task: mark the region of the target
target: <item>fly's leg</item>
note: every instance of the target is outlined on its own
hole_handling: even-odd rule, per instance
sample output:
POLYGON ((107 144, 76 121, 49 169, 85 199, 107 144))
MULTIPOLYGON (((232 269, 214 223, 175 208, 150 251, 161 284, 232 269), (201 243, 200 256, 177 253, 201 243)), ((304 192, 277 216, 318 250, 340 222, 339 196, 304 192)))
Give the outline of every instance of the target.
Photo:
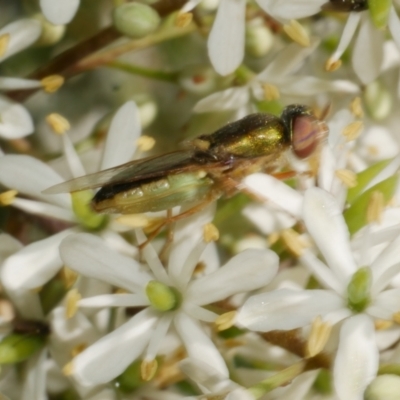
POLYGON ((155 238, 166 225, 175 223, 180 220, 188 217, 202 210, 211 203, 217 199, 220 195, 211 194, 201 202, 196 204, 196 205, 181 213, 174 216, 168 217, 153 231, 149 235, 146 241, 142 243, 138 246, 139 250, 142 250, 149 242, 155 238))
MULTIPOLYGON (((159 254, 159 258, 164 265, 168 254, 168 252, 169 248, 173 241, 174 235, 174 224, 170 222, 168 223, 167 224, 167 234, 166 241, 163 246, 159 254)), ((167 220, 171 220, 172 217, 173 219, 172 211, 173 210, 169 209, 167 211, 167 220)))

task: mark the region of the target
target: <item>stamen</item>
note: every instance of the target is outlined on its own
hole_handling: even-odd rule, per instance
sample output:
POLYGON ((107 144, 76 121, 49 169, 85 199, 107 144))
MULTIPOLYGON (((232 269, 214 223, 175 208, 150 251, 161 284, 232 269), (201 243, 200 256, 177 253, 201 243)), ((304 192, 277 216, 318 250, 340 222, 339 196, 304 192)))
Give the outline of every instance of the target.
POLYGON ((87 344, 86 343, 82 343, 73 347, 73 349, 71 351, 71 355, 73 358, 80 354, 81 353, 87 348, 87 344))
POLYGON ((280 236, 278 232, 274 232, 270 234, 269 234, 267 238, 267 243, 268 241, 269 246, 271 246, 277 242, 279 240, 280 236))
POLYGON ((376 330, 385 330, 391 328, 393 325, 394 321, 377 319, 377 320, 374 321, 374 325, 376 330))
POLYGON ((362 106, 362 102, 360 97, 355 97, 351 102, 350 106, 350 110, 355 117, 358 118, 363 118, 364 114, 364 112, 362 106))
POLYGON ((70 125, 67 119, 57 113, 51 113, 46 117, 46 121, 54 132, 55 133, 62 135, 63 134, 70 129, 70 125))
POLYGON ((283 28, 286 34, 295 42, 304 47, 309 47, 311 43, 310 38, 307 31, 306 30, 299 22, 295 20, 291 20, 288 24, 284 25, 283 28))
POLYGON ((211 224, 213 223, 209 223, 205 225, 203 229, 203 238, 206 243, 209 243, 213 241, 217 241, 219 238, 219 232, 215 225, 211 224))
POLYGON ((265 100, 270 101, 272 101, 280 98, 280 93, 278 87, 272 84, 266 83, 265 82, 262 86, 265 100))
POLYGON ((7 206, 12 204, 14 200, 18 193, 18 191, 16 190, 9 190, 2 193, 0 193, 0 205, 3 206, 7 206))
POLYGON ((325 346, 329 338, 332 329, 332 325, 322 320, 321 316, 317 316, 314 320, 312 324, 311 331, 307 342, 306 349, 306 357, 310 358, 315 356, 321 352, 325 346))
POLYGON ((224 341, 224 345, 228 348, 234 348, 243 346, 247 343, 245 342, 247 341, 238 339, 232 338, 231 338, 224 341))
POLYGON ((341 67, 342 63, 342 62, 339 58, 338 60, 330 58, 330 59, 327 60, 325 64, 325 70, 328 72, 333 72, 337 70, 341 67))
POLYGON ((155 139, 152 137, 145 135, 143 135, 137 139, 136 144, 138 148, 141 152, 145 152, 148 151, 154 147, 155 143, 155 139))
POLYGON ((41 83, 45 92, 49 93, 53 93, 57 91, 63 84, 65 80, 63 76, 59 75, 49 75, 41 80, 41 83))
POLYGON ((353 141, 359 137, 364 127, 364 125, 362 121, 357 121, 353 122, 348 125, 343 129, 342 134, 346 139, 347 142, 353 141))
POLYGON ((185 12, 187 13, 178 13, 175 20, 175 25, 180 28, 183 28, 189 25, 191 22, 193 18, 193 14, 189 12, 185 12))
POLYGON ((233 326, 235 322, 237 313, 236 311, 230 311, 221 315, 215 320, 215 324, 218 331, 222 331, 227 329, 233 326))
POLYGON ((60 274, 62 280, 67 288, 68 288, 72 287, 74 283, 75 283, 78 276, 78 275, 76 272, 65 266, 64 266, 61 271, 60 274))
POLYGON ((281 234, 281 237, 290 252, 292 252, 296 257, 300 257, 303 254, 305 246, 304 242, 301 239, 299 234, 293 230, 291 229, 286 229, 288 230, 284 230, 281 234))
POLYGON ((335 174, 341 181, 346 187, 351 188, 357 186, 357 176, 353 171, 345 169, 340 169, 335 171, 335 174))
POLYGON ((374 191, 371 195, 371 196, 367 209, 367 222, 370 223, 376 222, 377 224, 381 223, 383 211, 384 211, 384 204, 385 202, 383 193, 380 191, 374 191))
POLYGON ((392 316, 392 318, 393 322, 399 325, 400 325, 400 311, 395 313, 392 316))
POLYGON ((11 34, 7 33, 0 36, 0 57, 1 57, 6 53, 8 46, 10 38, 10 35, 11 34))
POLYGON ((73 361, 72 361, 68 363, 62 368, 62 374, 63 372, 64 376, 71 376, 73 373, 74 372, 73 361))
POLYGON ((72 289, 67 293, 66 298, 66 318, 69 319, 73 317, 75 315, 78 308, 78 303, 79 301, 82 297, 80 293, 79 293, 77 289, 72 289))
POLYGON ((145 381, 150 381, 155 375, 157 371, 158 365, 158 363, 156 359, 152 359, 154 360, 144 360, 141 364, 141 378, 145 381))

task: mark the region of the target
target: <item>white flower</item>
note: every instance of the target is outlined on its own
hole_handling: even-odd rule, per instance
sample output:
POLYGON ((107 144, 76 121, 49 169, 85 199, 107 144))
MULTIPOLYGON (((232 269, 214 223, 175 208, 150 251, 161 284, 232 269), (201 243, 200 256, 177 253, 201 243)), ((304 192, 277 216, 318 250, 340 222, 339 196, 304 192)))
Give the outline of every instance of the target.
MULTIPOLYGON (((246 0, 220 0, 216 17, 208 39, 208 50, 211 62, 218 73, 222 75, 227 75, 235 70, 242 62, 244 55, 245 33, 245 22, 246 0)), ((322 0, 308 0, 302 1, 300 5, 298 0, 256 0, 257 4, 268 13, 274 17, 281 17, 284 19, 300 18, 314 14, 320 10, 320 6, 326 1, 322 0)), ((201 0, 191 0, 180 11, 185 12, 189 11, 198 4, 201 0)))
POLYGON ((294 75, 304 63, 305 59, 318 47, 319 40, 314 39, 309 47, 302 47, 295 43, 289 45, 279 52, 263 71, 256 75, 244 86, 234 87, 218 92, 212 94, 204 98, 197 103, 194 108, 194 112, 213 112, 219 110, 223 111, 228 110, 236 110, 238 118, 244 116, 253 111, 252 101, 256 100, 260 101, 265 99, 265 84, 278 90, 277 95, 303 97, 327 92, 348 93, 355 93, 359 92, 359 87, 352 82, 345 80, 338 80, 330 81, 318 78, 314 76, 300 76, 294 75))
MULTIPOLYGON (((0 29, 0 62, 21 51, 35 42, 39 37, 41 33, 41 26, 39 22, 33 19, 21 19, 21 20, 13 22, 0 29)), ((0 136, 7 139, 15 139, 20 138, 32 133, 34 128, 32 119, 26 108, 19 104, 13 102, 5 97, 0 96, 0 136)), ((28 80, 19 78, 5 77, 0 77, 0 90, 25 89, 42 86, 40 81, 28 80)))
POLYGON ((40 5, 43 13, 48 20, 52 23, 56 25, 60 25, 69 23, 75 15, 80 4, 80 0, 40 0, 40 5))
POLYGON ((349 233, 342 216, 342 212, 334 198, 330 194, 319 188, 313 188, 306 191, 304 203, 304 221, 308 230, 329 266, 320 261, 310 250, 305 249, 299 259, 314 275, 326 289, 322 290, 297 290, 283 289, 257 295, 248 299, 239 313, 237 322, 250 329, 260 331, 267 331, 279 329, 287 330, 306 326, 320 316, 325 323, 332 325, 342 321, 339 345, 336 357, 334 371, 334 383, 339 399, 362 399, 363 392, 376 374, 378 365, 378 351, 374 328, 374 319, 392 320, 392 316, 399 311, 400 289, 386 289, 392 279, 400 270, 400 254, 398 250, 400 238, 388 243, 375 259, 370 258, 370 250, 374 245, 367 233, 363 243, 363 248, 359 254, 353 254, 349 242, 349 233))
MULTIPOLYGON (((202 306, 227 298, 236 293, 249 291, 263 286, 271 280, 277 271, 278 259, 275 253, 261 250, 248 250, 234 257, 225 266, 197 279, 192 279, 193 272, 207 244, 203 240, 203 226, 211 220, 214 208, 210 205, 207 209, 178 223, 175 232, 167 269, 163 267, 153 247, 149 244, 144 248, 143 255, 150 270, 146 270, 137 262, 105 247, 101 241, 93 235, 85 234, 72 235, 65 239, 61 245, 60 252, 63 260, 68 266, 84 275, 108 282, 129 292, 125 294, 105 295, 80 300, 78 304, 82 307, 146 307, 127 322, 78 355, 73 361, 74 376, 83 384, 91 384, 107 382, 122 373, 131 362, 142 356, 144 360, 142 366, 152 366, 169 327, 173 325, 190 356, 211 365, 222 375, 228 376, 227 368, 220 353, 204 330, 199 322, 214 322, 218 315, 202 306), (154 293, 159 289, 166 295, 160 297, 154 293)), ((145 237, 141 232, 137 232, 139 242, 145 241, 145 237)))

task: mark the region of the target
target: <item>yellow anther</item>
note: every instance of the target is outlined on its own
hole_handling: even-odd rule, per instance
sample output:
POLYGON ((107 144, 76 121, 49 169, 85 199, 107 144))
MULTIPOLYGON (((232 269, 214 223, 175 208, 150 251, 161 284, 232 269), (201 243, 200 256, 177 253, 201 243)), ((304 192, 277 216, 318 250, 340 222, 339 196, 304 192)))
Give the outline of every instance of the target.
POLYGON ((123 215, 116 218, 115 221, 116 221, 121 224, 134 228, 144 228, 148 226, 150 222, 148 217, 146 215, 142 214, 130 214, 128 215, 123 215))
POLYGON ((14 200, 18 193, 18 191, 16 190, 9 190, 2 193, 0 193, 0 205, 3 206, 7 206, 12 204, 14 200))
POLYGON ((279 233, 275 232, 274 232, 269 235, 268 236, 267 241, 269 245, 270 246, 271 246, 276 243, 279 239, 280 237, 279 233))
POLYGON ((78 308, 78 303, 79 301, 82 297, 78 291, 77 289, 72 289, 67 293, 66 298, 66 318, 68 319, 72 318, 75 314, 78 308))
POLYGON ((380 155, 379 154, 379 149, 378 147, 374 145, 369 145, 371 146, 367 146, 366 149, 369 154, 369 155, 374 156, 380 155))
POLYGON ((233 326, 235 322, 237 313, 236 311, 231 311, 221 315, 215 320, 215 324, 218 331, 222 331, 227 329, 233 326))
POLYGON ((175 20, 175 25, 178 27, 183 28, 188 26, 191 22, 193 18, 193 14, 188 12, 189 13, 178 13, 175 20))
POLYGON ((67 119, 57 113, 51 113, 46 117, 46 121, 54 132, 61 135, 63 134, 70 129, 70 125, 67 119))
POLYGON ((143 135, 137 139, 136 144, 138 148, 141 152, 145 152, 148 151, 154 147, 155 143, 155 139, 152 137, 145 135, 143 135))
POLYGON ((313 357, 318 354, 322 351, 329 338, 332 329, 331 325, 321 320, 323 319, 319 316, 314 319, 311 327, 311 331, 307 342, 306 349, 306 355, 308 358, 313 357))
POLYGON ((205 225, 203 229, 203 238, 206 243, 209 243, 213 241, 217 241, 219 238, 219 232, 215 225, 211 224, 213 223, 209 223, 205 225))
POLYGON ((400 311, 395 313, 392 316, 392 318, 393 322, 399 325, 400 325, 400 311))
POLYGON ((342 63, 342 62, 339 58, 338 60, 329 58, 331 59, 328 59, 325 64, 325 70, 328 72, 333 72, 337 70, 341 67, 342 63))
POLYGON ((371 223, 375 222, 379 224, 381 221, 385 203, 384 196, 382 192, 380 191, 374 191, 371 195, 371 196, 367 209, 367 223, 371 223))
POLYGON ((158 363, 156 359, 152 359, 154 360, 144 360, 141 364, 141 378, 145 381, 150 381, 155 375, 157 371, 158 365, 158 363))
POLYGON ((377 320, 374 321, 375 329, 378 330, 385 330, 391 328, 393 325, 394 321, 377 319, 377 320))
POLYGON ((340 169, 335 171, 335 174, 340 180, 347 188, 352 188, 356 186, 357 186, 357 175, 353 171, 345 169, 340 169))
POLYGON ((82 343, 73 347, 71 351, 71 355, 72 357, 76 357, 77 355, 81 353, 87 348, 87 344, 86 343, 82 343))
POLYGON ((45 92, 49 93, 53 93, 57 91, 63 84, 65 80, 63 76, 59 75, 49 75, 41 80, 41 83, 45 92))
POLYGON ((66 376, 70 376, 72 375, 74 371, 73 363, 72 361, 68 363, 62 368, 62 373, 66 376))
POLYGON ((361 118, 364 116, 364 112, 362 106, 362 102, 360 97, 355 97, 351 102, 350 106, 350 110, 355 117, 357 118, 361 118))
POLYGON ((284 230, 281 234, 281 237, 287 247, 291 253, 293 253, 296 257, 300 257, 303 253, 304 252, 305 244, 298 233, 291 229, 286 229, 288 230, 284 230))
POLYGON ((7 33, 0 36, 0 57, 1 57, 6 53, 8 46, 10 38, 10 34, 7 33))
POLYGON ((346 139, 347 142, 353 141, 359 137, 364 127, 364 125, 362 121, 357 121, 353 122, 348 125, 343 129, 342 134, 346 139))
POLYGON ((228 348, 234 348, 243 346, 247 343, 243 340, 231 338, 224 341, 224 345, 228 348))
POLYGON ((299 22, 295 20, 291 20, 288 24, 284 25, 283 28, 286 34, 295 42, 304 47, 309 47, 311 43, 309 35, 307 31, 299 22))
POLYGON ((266 83, 265 82, 262 86, 265 100, 270 101, 272 101, 280 98, 280 93, 278 87, 272 84, 266 83))
POLYGON ((64 266, 60 272, 60 276, 66 287, 67 288, 68 288, 72 287, 74 283, 75 283, 78 276, 78 275, 76 272, 65 266, 64 266))

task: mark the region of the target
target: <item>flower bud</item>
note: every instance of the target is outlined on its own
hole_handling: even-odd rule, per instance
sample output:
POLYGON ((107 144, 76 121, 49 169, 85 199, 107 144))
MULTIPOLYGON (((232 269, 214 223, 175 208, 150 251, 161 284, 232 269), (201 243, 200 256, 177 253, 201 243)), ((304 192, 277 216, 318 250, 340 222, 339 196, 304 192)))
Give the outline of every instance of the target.
POLYGON ((393 103, 390 92, 387 89, 382 83, 378 81, 374 81, 367 85, 365 89, 364 95, 364 99, 366 106, 367 111, 371 118, 378 121, 385 119, 391 112, 393 103))
POLYGON ((46 341, 46 337, 41 335, 19 334, 12 334, 5 337, 0 343, 0 364, 11 364, 18 363, 27 359, 44 346, 46 341))
POLYGON ((126 3, 119 6, 114 9, 113 18, 114 25, 118 31, 131 38, 141 38, 155 31, 158 27, 160 23, 160 18, 157 12, 150 6, 144 4, 133 2, 135 3, 126 3))
POLYGON ((248 54, 254 57, 262 57, 266 55, 272 47, 274 39, 272 34, 261 18, 257 18, 250 21, 246 28, 246 50, 248 54))
POLYGON ((49 21, 41 14, 37 14, 33 17, 40 22, 42 28, 41 35, 36 43, 37 45, 42 46, 48 46, 53 45, 59 42, 63 38, 65 31, 65 25, 54 25, 49 21))
POLYGON ((368 387, 365 392, 364 397, 367 400, 395 400, 399 398, 400 388, 400 377, 395 375, 382 375, 375 378, 372 382, 368 387))

